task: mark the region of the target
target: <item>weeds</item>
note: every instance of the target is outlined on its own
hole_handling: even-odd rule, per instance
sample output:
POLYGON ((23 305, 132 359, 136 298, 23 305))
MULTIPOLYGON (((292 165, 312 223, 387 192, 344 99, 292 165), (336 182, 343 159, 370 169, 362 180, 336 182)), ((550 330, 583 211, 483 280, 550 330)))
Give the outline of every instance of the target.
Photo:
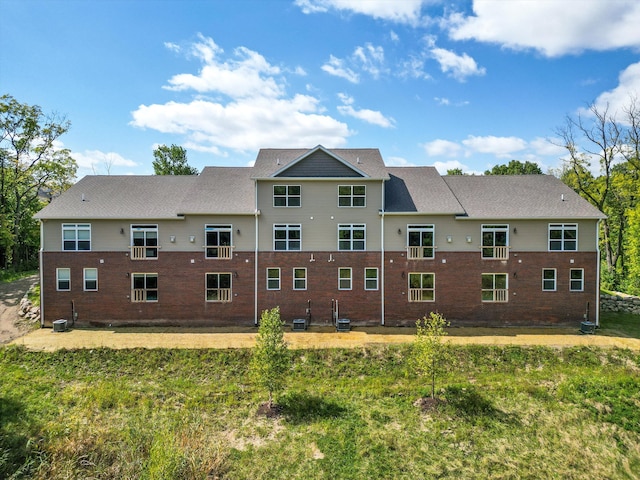
POLYGON ((382 346, 356 350, 294 350, 287 392, 280 397, 281 415, 273 420, 255 415, 264 394, 248 380, 249 350, 88 350, 36 353, 13 347, 0 348, 0 478, 50 479, 67 478, 125 479, 388 478, 630 478, 640 465, 640 390, 638 354, 624 350, 527 348, 513 347, 455 347, 452 352, 455 366, 440 380, 439 405, 425 412, 413 405, 431 387, 407 373, 408 346, 382 346))

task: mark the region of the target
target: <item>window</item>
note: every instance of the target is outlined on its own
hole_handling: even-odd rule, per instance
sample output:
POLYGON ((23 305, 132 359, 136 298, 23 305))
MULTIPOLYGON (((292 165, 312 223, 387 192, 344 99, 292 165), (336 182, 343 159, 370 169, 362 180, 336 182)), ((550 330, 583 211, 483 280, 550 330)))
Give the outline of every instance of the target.
POLYGON ((508 281, 507 274, 501 273, 491 273, 487 274, 482 274, 482 302, 507 302, 508 298, 508 281))
POLYGON ((231 302, 232 295, 231 294, 231 273, 205 273, 205 297, 207 302, 231 302))
POLYGON ((408 247, 408 258, 411 259, 434 258, 435 249, 434 246, 434 225, 407 225, 408 247))
POLYGON ((549 251, 576 251, 577 249, 578 229, 577 224, 549 224, 549 251))
POLYGON ((205 258, 232 259, 232 225, 205 225, 205 258))
POLYGON ((56 271, 57 291, 71 291, 70 280, 70 268, 57 268, 56 271))
POLYGON ((280 290, 280 268, 267 268, 267 290, 280 290))
POLYGON ((352 290, 352 268, 338 268, 338 290, 352 290))
POLYGON ((584 291, 584 269, 570 269, 570 291, 584 291))
POLYGON ((365 290, 378 290, 378 268, 365 268, 364 272, 365 276, 365 290))
POLYGON ((482 225, 482 259, 508 259, 508 225, 482 225))
POLYGON ((409 302, 431 302, 435 300, 435 274, 431 273, 409 273, 409 302))
POLYGON ((338 188, 338 206, 343 207, 366 207, 366 185, 340 185, 338 188))
POLYGON ((158 277, 157 273, 132 273, 132 290, 131 301, 136 303, 143 302, 158 302, 158 277))
POLYGON ((300 185, 273 185, 273 207, 301 207, 301 189, 300 185))
POLYGON ((293 290, 307 290, 307 268, 293 268, 293 290))
POLYGON ((158 229, 157 225, 131 225, 132 243, 132 251, 131 258, 135 260, 144 259, 157 259, 158 255, 158 229))
POLYGON ((91 250, 91 224, 62 224, 63 250, 68 251, 87 251, 91 250))
POLYGON ((340 224, 338 227, 338 250, 365 250, 366 242, 366 226, 363 224, 340 224))
POLYGON ((97 268, 84 268, 83 272, 84 284, 84 291, 98 291, 98 272, 97 268))
POLYGON ((542 291, 556 291, 556 276, 557 274, 556 269, 542 269, 542 291))
POLYGON ((279 251, 297 251, 301 250, 301 224, 274 224, 274 250, 279 251))

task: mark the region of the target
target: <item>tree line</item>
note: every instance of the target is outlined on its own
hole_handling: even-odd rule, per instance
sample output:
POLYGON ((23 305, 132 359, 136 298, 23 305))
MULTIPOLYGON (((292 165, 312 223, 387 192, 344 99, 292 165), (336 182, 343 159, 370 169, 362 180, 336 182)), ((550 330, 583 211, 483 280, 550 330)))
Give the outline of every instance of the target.
MULTIPOLYGON (((608 107, 589 106, 588 114, 566 117, 564 125, 556 129, 556 143, 566 149, 567 154, 560 169, 551 172, 608 216, 601 223, 600 241, 602 256, 602 287, 640 295, 640 205, 638 201, 640 186, 640 109, 636 97, 630 97, 628 105, 620 112, 611 112, 608 107)), ((61 147, 59 138, 70 129, 70 122, 57 114, 45 115, 39 107, 20 103, 8 94, 0 98, 0 269, 23 270, 38 267, 39 226, 32 216, 47 203, 72 185, 75 180, 77 165, 69 150, 61 147)), ((160 145, 154 149, 153 169, 156 175, 196 175, 198 171, 187 163, 186 150, 178 145, 160 145)), ((484 175, 543 174, 537 163, 513 160, 505 165, 496 165, 484 175)), ((448 175, 463 175, 460 168, 447 171, 448 175)))

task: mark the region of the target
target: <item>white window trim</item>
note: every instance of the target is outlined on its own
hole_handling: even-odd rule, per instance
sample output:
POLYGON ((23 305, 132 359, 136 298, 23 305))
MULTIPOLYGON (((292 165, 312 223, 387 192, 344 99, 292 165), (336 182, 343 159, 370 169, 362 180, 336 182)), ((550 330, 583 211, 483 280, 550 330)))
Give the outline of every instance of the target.
POLYGON ((233 224, 206 224, 204 231, 204 243, 205 259, 231 259, 231 254, 225 256, 220 254, 220 250, 218 251, 219 255, 217 256, 209 256, 208 253, 209 249, 218 248, 228 248, 230 253, 233 246, 233 224), (229 246, 219 245, 209 245, 207 235, 208 232, 229 232, 230 244, 229 246))
POLYGON ((302 251, 302 224, 273 224, 273 251, 302 251), (286 231, 286 239, 276 239, 276 231, 286 231), (293 240, 289 238, 289 232, 298 231, 300 239, 293 239, 293 240), (276 249, 276 242, 285 242, 286 249, 276 249), (295 249, 290 248, 290 242, 299 242, 299 248, 295 249))
POLYGON ((496 260, 503 260, 508 258, 510 245, 509 224, 481 224, 481 231, 480 240, 481 256, 483 259, 496 260), (496 233, 506 233, 505 245, 496 245, 496 233), (484 233, 493 233, 493 240, 492 245, 484 245, 484 233), (496 255, 495 249, 503 247, 506 249, 504 255, 496 255), (491 249, 492 255, 490 256, 485 256, 484 253, 485 249, 491 249))
POLYGON ((76 223, 72 224, 68 223, 63 223, 61 227, 62 229, 62 251, 91 251, 92 247, 92 240, 91 223, 76 223), (89 234, 89 249, 86 250, 78 248, 78 244, 80 240, 78 238, 78 232, 81 230, 88 230, 89 234), (65 231, 72 231, 75 233, 74 238, 75 248, 70 250, 65 249, 65 231))
POLYGON ((277 185, 273 185, 272 192, 272 204, 273 208, 301 208, 302 204, 301 199, 301 185, 284 185, 281 184, 277 185), (286 189, 286 193, 283 195, 277 195, 275 192, 276 187, 283 187, 286 189), (300 193, 297 195, 289 193, 289 187, 298 187, 300 193), (285 198, 285 205, 276 205, 275 198, 285 198), (299 199, 299 205, 290 205, 290 198, 295 198, 299 199))
POLYGON ((543 268, 542 271, 542 291, 547 292, 553 292, 557 291, 557 269, 555 268, 543 268), (551 281, 551 279, 545 279, 544 274, 545 271, 553 271, 554 273, 553 284, 553 289, 551 289, 545 288, 545 281, 551 281))
POLYGON ((59 267, 61 268, 56 268, 56 291, 71 291, 71 269, 67 267, 59 267), (61 289, 60 286, 60 280, 64 281, 68 281, 69 283, 69 287, 65 289, 61 289), (63 271, 67 271, 68 273, 68 279, 61 279, 60 277, 60 272, 63 271))
POLYGON ((584 292, 585 281, 584 274, 584 268, 572 268, 570 269, 569 280, 569 290, 572 292, 584 292), (580 271, 581 273, 580 284, 580 289, 573 289, 572 286, 572 282, 577 281, 579 280, 577 279, 573 279, 571 275, 573 271, 580 271))
POLYGON ((366 185, 358 184, 345 184, 343 185, 338 185, 338 208, 366 208, 366 185), (364 188, 364 195, 357 195, 353 193, 356 186, 364 188), (340 195, 340 189, 345 187, 350 188, 350 195, 340 195), (350 198, 350 205, 340 205, 340 198, 350 198), (364 205, 354 205, 354 198, 364 198, 364 205))
POLYGON ((431 256, 416 256, 412 255, 408 258, 413 259, 434 259, 435 257, 436 246, 435 243, 435 226, 432 224, 408 224, 406 227, 406 243, 408 252, 410 253, 412 248, 417 248, 422 250, 422 253, 425 248, 431 248, 431 256), (420 241, 421 245, 415 246, 411 246, 409 238, 411 233, 414 233, 419 231, 420 235, 420 241), (422 245, 422 232, 428 232, 432 233, 432 245, 422 245))
POLYGON ((293 267, 292 272, 293 279, 292 284, 292 286, 293 290, 298 291, 303 291, 307 290, 307 268, 305 267, 293 267), (296 274, 295 276, 297 270, 303 270, 304 272, 304 277, 302 278, 296 278, 296 274), (296 287, 296 281, 301 281, 299 280, 304 280, 304 288, 300 288, 296 287))
MULTIPOLYGON (((89 268, 83 268, 83 285, 84 291, 98 291, 98 269, 93 267, 89 268), (95 279, 96 287, 94 288, 87 288, 87 270, 91 270, 95 271, 95 279)), ((93 281, 93 278, 89 280, 93 281)))
POLYGON ((579 237, 578 224, 564 223, 548 223, 548 242, 547 244, 549 252, 559 252, 564 251, 573 252, 578 251, 579 241, 579 237), (565 247, 565 243, 564 234, 565 230, 575 230, 575 240, 576 248, 572 250, 567 250, 565 247), (561 230, 561 239, 551 239, 551 230, 561 230), (551 241, 555 242, 560 241, 561 249, 557 250, 551 250, 551 241))
POLYGON ((130 224, 130 238, 131 258, 137 260, 157 260, 159 256, 160 244, 159 228, 157 224, 130 224), (144 239, 144 246, 134 246, 134 232, 138 232, 140 231, 145 232, 144 239), (156 232, 156 245, 147 245, 147 239, 146 232, 156 232), (135 256, 134 251, 138 248, 143 248, 143 256, 135 256), (156 249, 156 256, 147 256, 147 249, 156 249))
POLYGON ((272 291, 277 291, 281 290, 281 268, 277 267, 270 267, 266 268, 266 289, 272 291), (271 288, 269 285, 270 281, 274 281, 277 279, 269 277, 269 274, 270 270, 277 270, 278 274, 277 280, 278 284, 277 288, 271 288))
POLYGON ((338 251, 366 251, 366 224, 338 224, 338 251), (353 239, 353 232, 356 230, 362 230, 364 235, 363 234, 363 239, 353 239), (350 239, 340 239, 340 232, 346 230, 350 232, 350 239), (350 249, 341 249, 339 243, 349 241, 350 249), (363 242, 363 249, 354 249, 353 246, 354 242, 363 242))
POLYGON ((347 291, 352 290, 353 284, 353 271, 351 267, 339 267, 338 270, 338 290, 347 291), (349 288, 345 288, 341 287, 341 281, 347 281, 348 279, 349 284, 349 288), (340 274, 341 274, 342 271, 348 271, 349 273, 349 277, 347 278, 342 278, 340 274))
POLYGON ((364 270, 364 290, 369 291, 378 291, 379 289, 379 269, 376 267, 365 267, 364 270), (370 270, 374 270, 376 273, 375 279, 371 278, 367 278, 367 271, 370 270), (367 288, 367 283, 368 281, 372 281, 375 280, 375 288, 367 288))

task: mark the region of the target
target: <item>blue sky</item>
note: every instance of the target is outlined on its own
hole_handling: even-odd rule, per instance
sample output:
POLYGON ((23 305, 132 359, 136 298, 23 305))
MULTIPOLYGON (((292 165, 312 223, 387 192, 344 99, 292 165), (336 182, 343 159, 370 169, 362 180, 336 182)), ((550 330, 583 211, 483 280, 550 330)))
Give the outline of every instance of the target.
POLYGON ((60 140, 80 165, 79 174, 152 174, 153 148, 160 144, 185 146, 190 166, 250 166, 260 148, 324 147, 379 148, 388 165, 435 165, 442 174, 453 167, 475 174, 513 159, 538 162, 544 170, 559 167, 564 152, 549 141, 568 115, 575 115, 592 102, 616 110, 629 103, 630 95, 640 95, 640 2, 616 0, 511 1, 365 0, 137 0, 0 0, 0 93, 65 116, 73 126, 60 140))

